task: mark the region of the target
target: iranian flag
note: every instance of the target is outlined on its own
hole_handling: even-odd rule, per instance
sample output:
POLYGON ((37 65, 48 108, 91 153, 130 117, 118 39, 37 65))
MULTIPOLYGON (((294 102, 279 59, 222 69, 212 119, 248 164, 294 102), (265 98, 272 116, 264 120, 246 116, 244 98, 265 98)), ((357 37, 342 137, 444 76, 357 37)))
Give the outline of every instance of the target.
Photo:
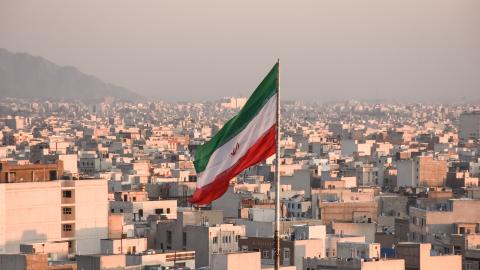
POLYGON ((197 174, 197 187, 190 202, 198 205, 207 204, 222 196, 228 188, 230 180, 247 168, 264 160, 276 152, 276 122, 277 100, 278 66, 278 62, 268 74, 253 93, 239 113, 227 122, 212 139, 198 148, 195 154, 194 164, 197 174))

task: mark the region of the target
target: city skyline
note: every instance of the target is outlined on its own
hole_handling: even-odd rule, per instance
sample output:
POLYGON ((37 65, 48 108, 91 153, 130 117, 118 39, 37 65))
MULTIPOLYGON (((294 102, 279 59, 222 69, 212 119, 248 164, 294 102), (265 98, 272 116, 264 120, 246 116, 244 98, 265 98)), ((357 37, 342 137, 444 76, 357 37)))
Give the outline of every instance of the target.
POLYGON ((374 270, 480 270, 480 0, 267 0, 223 1, 148 0, 18 1, 0 0, 0 270, 374 270))

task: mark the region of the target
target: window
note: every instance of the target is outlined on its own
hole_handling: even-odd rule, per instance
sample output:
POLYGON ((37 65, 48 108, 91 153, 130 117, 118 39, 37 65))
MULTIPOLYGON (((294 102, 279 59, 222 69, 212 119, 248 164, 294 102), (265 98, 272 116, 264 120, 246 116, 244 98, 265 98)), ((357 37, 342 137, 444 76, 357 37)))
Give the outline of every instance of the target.
POLYGON ((284 259, 289 259, 290 258, 290 254, 289 250, 285 249, 284 252, 284 259))
POLYGON ((268 259, 269 257, 269 250, 262 250, 262 258, 264 259, 268 259))
POLYGON ((53 170, 51 171, 49 171, 49 180, 57 180, 57 171, 53 170))
POLYGON ((212 238, 212 241, 214 244, 218 243, 218 236, 217 238, 216 236, 212 238))
POLYGON ((68 207, 64 207, 66 208, 63 208, 63 213, 64 215, 68 215, 72 214, 72 208, 68 207))
POLYGON ((167 208, 167 214, 170 214, 171 210, 170 212, 170 208, 167 208))
POLYGON ((238 242, 240 238, 240 235, 236 235, 235 237, 235 241, 238 242))
POLYGON ((70 190, 66 190, 62 192, 63 199, 64 198, 71 198, 72 196, 72 192, 70 190))
POLYGON ((155 209, 155 213, 158 215, 163 214, 163 208, 159 208, 161 209, 155 209))
POLYGON ((167 244, 171 244, 172 242, 172 232, 168 230, 167 232, 166 230, 166 234, 167 244))
POLYGON ((72 231, 72 225, 70 224, 63 224, 63 230, 64 232, 68 232, 72 231))

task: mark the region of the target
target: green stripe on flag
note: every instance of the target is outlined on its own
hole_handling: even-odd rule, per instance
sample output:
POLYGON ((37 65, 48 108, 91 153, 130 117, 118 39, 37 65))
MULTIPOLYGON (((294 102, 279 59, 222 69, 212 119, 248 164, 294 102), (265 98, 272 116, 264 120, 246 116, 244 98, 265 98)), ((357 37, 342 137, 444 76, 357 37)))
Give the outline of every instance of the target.
POLYGON ((278 63, 274 65, 274 66, 256 89, 238 114, 227 122, 225 124, 212 139, 201 146, 196 150, 194 164, 197 173, 204 171, 212 154, 220 147, 230 140, 243 130, 248 124, 261 110, 265 104, 276 92, 277 85, 276 85, 278 73, 278 63))

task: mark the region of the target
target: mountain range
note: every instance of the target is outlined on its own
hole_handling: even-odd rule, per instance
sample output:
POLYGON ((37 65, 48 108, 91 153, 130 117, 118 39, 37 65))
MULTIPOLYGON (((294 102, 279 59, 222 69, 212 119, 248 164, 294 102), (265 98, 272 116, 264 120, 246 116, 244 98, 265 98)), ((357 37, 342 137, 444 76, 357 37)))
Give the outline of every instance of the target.
POLYGON ((102 100, 106 97, 112 97, 117 100, 124 101, 137 101, 142 99, 142 96, 123 87, 115 85, 105 82, 94 76, 83 73, 74 67, 68 66, 59 66, 41 57, 35 56, 25 53, 13 53, 7 50, 0 48, 0 97, 20 98, 42 100, 76 100, 88 102, 94 102, 102 100))

